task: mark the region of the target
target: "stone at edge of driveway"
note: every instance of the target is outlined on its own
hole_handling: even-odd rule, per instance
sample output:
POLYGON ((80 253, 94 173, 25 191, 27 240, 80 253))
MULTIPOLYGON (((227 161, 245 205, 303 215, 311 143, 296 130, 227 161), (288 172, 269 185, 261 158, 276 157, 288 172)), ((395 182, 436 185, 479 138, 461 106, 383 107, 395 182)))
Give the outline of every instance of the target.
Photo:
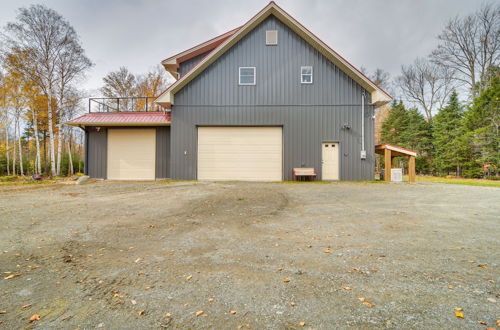
POLYGON ((89 178, 89 176, 82 176, 78 178, 76 182, 76 184, 80 185, 81 184, 85 183, 89 178))

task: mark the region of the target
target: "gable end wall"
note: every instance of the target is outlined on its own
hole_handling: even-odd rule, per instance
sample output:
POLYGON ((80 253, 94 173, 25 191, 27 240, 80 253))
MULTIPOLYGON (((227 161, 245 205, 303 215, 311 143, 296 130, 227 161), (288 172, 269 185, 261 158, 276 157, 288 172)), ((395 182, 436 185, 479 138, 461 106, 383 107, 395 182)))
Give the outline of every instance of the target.
MULTIPOLYGON (((365 105, 365 143, 368 159, 360 160, 361 140, 361 97, 363 88, 275 17, 270 16, 175 95, 175 104, 172 110, 171 145, 171 177, 177 179, 196 179, 197 157, 197 126, 283 126, 284 156, 283 170, 285 180, 290 180, 293 167, 315 167, 321 179, 321 142, 340 142, 340 180, 373 180, 374 173, 373 108, 365 105), (255 86, 238 86, 238 70, 239 66, 255 66, 257 70, 257 82, 255 86), (312 65, 314 71, 313 84, 305 85, 300 83, 300 66, 312 65), (278 46, 265 46, 265 30, 278 30, 278 46), (346 123, 351 129, 342 129, 346 123)), ((371 104, 370 93, 366 92, 366 104, 371 104)))

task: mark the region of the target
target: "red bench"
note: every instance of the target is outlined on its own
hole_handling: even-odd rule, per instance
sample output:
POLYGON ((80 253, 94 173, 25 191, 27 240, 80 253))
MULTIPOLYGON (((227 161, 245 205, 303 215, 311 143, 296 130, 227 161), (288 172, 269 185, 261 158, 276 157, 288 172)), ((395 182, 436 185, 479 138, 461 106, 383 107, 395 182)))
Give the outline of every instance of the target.
POLYGON ((304 180, 308 178, 312 180, 315 180, 317 175, 315 169, 313 168, 293 168, 292 177, 293 181, 303 181, 300 179, 304 179, 304 180))

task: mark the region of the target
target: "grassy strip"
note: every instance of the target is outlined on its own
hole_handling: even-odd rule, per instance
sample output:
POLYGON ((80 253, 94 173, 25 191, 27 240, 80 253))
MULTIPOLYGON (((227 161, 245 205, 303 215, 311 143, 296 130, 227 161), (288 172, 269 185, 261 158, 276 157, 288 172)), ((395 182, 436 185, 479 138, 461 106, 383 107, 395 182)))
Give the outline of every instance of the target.
POLYGON ((472 186, 476 186, 495 187, 500 188, 500 181, 495 180, 475 179, 454 178, 450 178, 430 176, 417 176, 417 182, 428 182, 448 184, 467 185, 472 186))

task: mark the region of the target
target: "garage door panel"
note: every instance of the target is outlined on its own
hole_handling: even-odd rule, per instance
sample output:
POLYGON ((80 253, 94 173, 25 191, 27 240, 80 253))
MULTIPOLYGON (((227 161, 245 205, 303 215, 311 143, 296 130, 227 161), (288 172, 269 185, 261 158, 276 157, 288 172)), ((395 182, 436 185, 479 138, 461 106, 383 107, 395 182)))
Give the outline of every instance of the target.
POLYGON ((278 127, 199 127, 198 132, 198 180, 243 180, 276 181, 282 180, 282 129, 278 127))
POLYGON ((152 129, 110 129, 108 132, 108 179, 115 180, 155 180, 156 138, 156 130, 152 129))

